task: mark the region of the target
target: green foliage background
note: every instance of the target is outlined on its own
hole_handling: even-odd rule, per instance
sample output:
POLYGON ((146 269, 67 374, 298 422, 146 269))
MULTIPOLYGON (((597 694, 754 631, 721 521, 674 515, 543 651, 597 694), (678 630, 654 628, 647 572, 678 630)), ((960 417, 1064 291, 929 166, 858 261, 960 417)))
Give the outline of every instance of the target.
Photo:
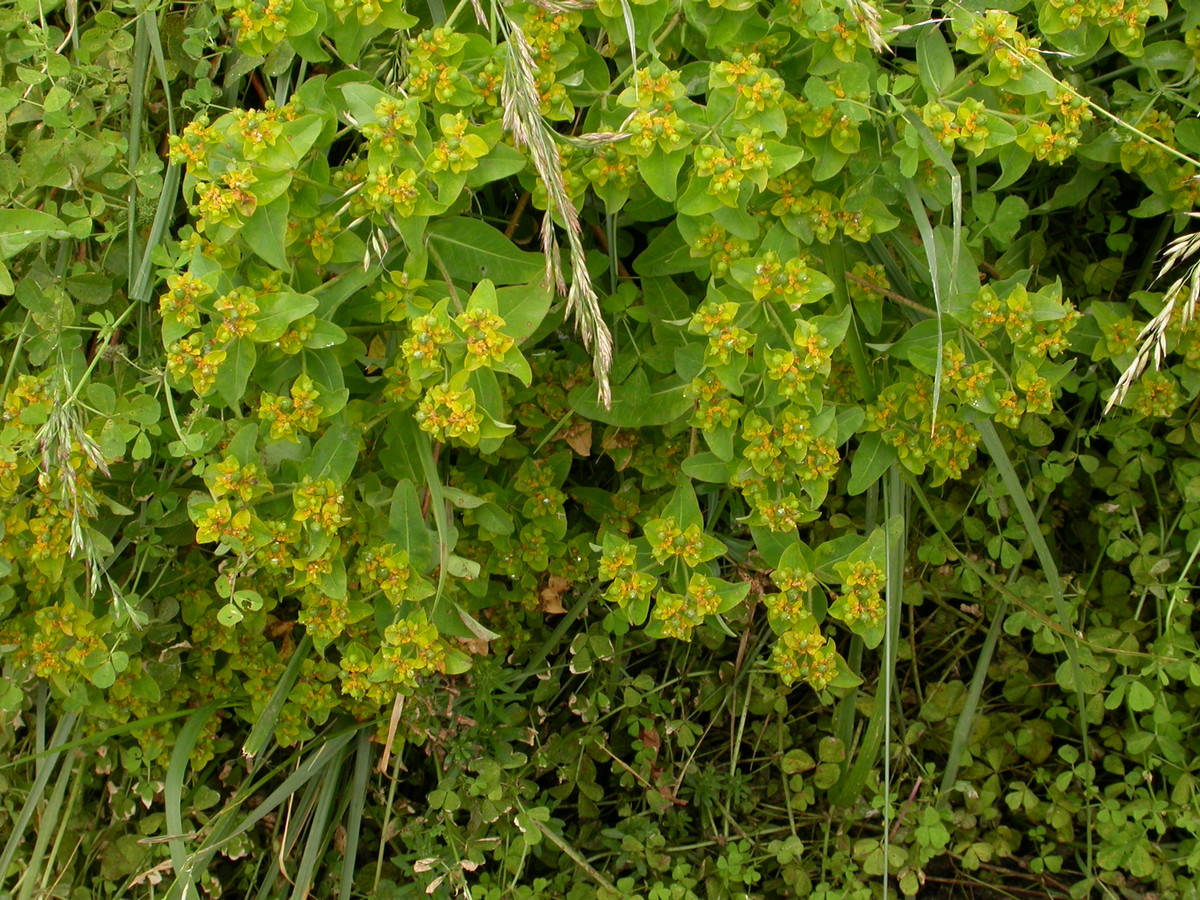
POLYGON ((1 891, 16 897, 284 896, 602 898, 855 897, 1018 888, 1042 896, 1196 896, 1200 863, 1194 712, 1200 700, 1191 582, 1200 544, 1200 349, 1191 213, 1199 192, 1200 2, 1043 0, 922 5, 845 0, 619 0, 404 4, 401 0, 224 0, 173 5, 15 0, 0 7, 0 338, 5 346, 0 441, 1 891))

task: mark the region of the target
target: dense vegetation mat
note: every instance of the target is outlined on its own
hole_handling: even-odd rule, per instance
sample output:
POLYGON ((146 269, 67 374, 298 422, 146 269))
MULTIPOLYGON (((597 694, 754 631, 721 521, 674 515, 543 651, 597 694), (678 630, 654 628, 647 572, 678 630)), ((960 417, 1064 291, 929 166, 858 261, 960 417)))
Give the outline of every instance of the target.
POLYGON ((0 504, 0 898, 449 897, 525 900, 936 897, 1196 897, 1200 867, 1196 710, 1200 702, 1192 587, 1200 545, 1200 244, 1188 217, 1200 192, 1200 1, 1068 0, 920 3, 804 0, 401 0, 7 0, 0 8, 0 504))

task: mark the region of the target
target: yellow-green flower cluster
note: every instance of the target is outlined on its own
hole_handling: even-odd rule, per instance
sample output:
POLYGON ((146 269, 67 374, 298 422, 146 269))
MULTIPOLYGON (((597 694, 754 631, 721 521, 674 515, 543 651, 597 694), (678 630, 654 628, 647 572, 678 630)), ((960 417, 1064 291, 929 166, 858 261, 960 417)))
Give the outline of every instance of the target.
POLYGON ((296 441, 301 432, 314 432, 318 427, 323 408, 317 402, 321 394, 309 376, 301 373, 289 389, 289 396, 278 396, 265 391, 260 395, 257 413, 259 419, 269 424, 269 433, 272 440, 286 439, 296 441))

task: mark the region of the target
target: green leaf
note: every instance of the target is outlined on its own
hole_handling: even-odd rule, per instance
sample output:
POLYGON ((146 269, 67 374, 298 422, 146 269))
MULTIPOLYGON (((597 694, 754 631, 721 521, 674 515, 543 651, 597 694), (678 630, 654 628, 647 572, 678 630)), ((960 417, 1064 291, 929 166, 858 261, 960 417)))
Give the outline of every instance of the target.
POLYGON ((991 186, 990 190, 999 190, 1007 187, 1015 183, 1025 174, 1033 160, 1033 155, 1016 143, 1008 143, 998 151, 998 158, 1001 168, 1001 175, 991 186))
POLYGON ((531 385, 532 379, 532 370, 529 363, 519 349, 514 346, 508 350, 502 359, 491 365, 493 372, 509 374, 516 378, 527 387, 531 385))
POLYGON ((466 174, 465 185, 474 188, 515 175, 523 171, 528 163, 524 155, 506 144, 501 143, 495 145, 486 156, 478 160, 477 166, 466 174))
POLYGON ((354 121, 360 127, 364 125, 377 123, 378 119, 374 112, 375 108, 381 101, 396 98, 373 85, 366 83, 356 82, 340 86, 340 90, 347 103, 347 111, 354 121))
POLYGON ((478 577, 482 569, 478 562, 451 554, 446 558, 446 568, 447 574, 454 578, 471 580, 478 577))
POLYGON ((505 422, 507 411, 503 393, 494 372, 489 369, 478 369, 470 372, 465 381, 475 393, 477 407, 486 414, 484 422, 481 426, 481 433, 484 438, 494 438, 504 436, 512 432, 513 427, 505 422))
POLYGON ((265 205, 257 208, 241 229, 241 234, 248 245, 256 254, 273 267, 282 271, 291 271, 285 251, 287 222, 290 212, 290 201, 285 193, 265 205))
POLYGON ((226 454, 237 460, 240 465, 245 466, 257 461, 257 444, 260 432, 258 424, 251 422, 246 422, 237 431, 229 442, 225 450, 226 454))
POLYGON ((999 246, 1006 246, 1011 243, 1019 231, 1024 220, 1028 216, 1029 208, 1024 199, 1016 195, 1009 195, 1004 198, 986 230, 999 246))
POLYGON ((404 479, 395 485, 390 506, 386 539, 408 554, 413 570, 419 573, 428 572, 433 562, 435 536, 426 525, 421 510, 421 503, 413 482, 404 479))
POLYGON ((606 424, 627 428, 666 425, 679 419, 691 411, 694 402, 685 396, 686 385, 676 378, 664 378, 651 385, 644 370, 639 368, 635 370, 627 381, 613 389, 611 406, 607 409, 599 402, 594 385, 578 387, 569 393, 568 402, 572 409, 584 417, 606 424))
POLYGON ((450 277, 474 283, 487 278, 500 285, 523 284, 534 280, 544 269, 544 260, 541 255, 520 250, 498 230, 475 218, 453 217, 439 220, 431 224, 427 233, 428 247, 436 253, 450 277))
POLYGON ((501 288, 496 291, 496 304, 498 313, 505 322, 504 333, 512 337, 520 344, 532 335, 538 329, 549 310, 553 299, 553 291, 538 280, 531 283, 501 288))
POLYGON ((750 532, 756 548, 768 566, 772 568, 777 568, 785 564, 786 555, 790 548, 798 544, 798 539, 795 533, 786 533, 774 532, 764 527, 756 526, 750 526, 750 532))
POLYGON ((1181 148, 1192 154, 1200 153, 1200 120, 1190 117, 1177 122, 1175 129, 1175 137, 1181 148))
POLYGON ((1127 701, 1131 709, 1136 712, 1144 712, 1153 708, 1155 704, 1155 695, 1143 681, 1133 680, 1128 683, 1127 692, 1127 701))
POLYGON ((689 217, 702 217, 710 215, 723 206, 721 200, 709 193, 710 179, 701 177, 693 170, 681 195, 676 202, 678 212, 689 217))
POLYGON ((288 12, 287 21, 287 33, 291 39, 305 34, 324 23, 324 17, 314 6, 310 6, 305 0, 293 3, 288 12))
POLYGON ((815 151, 817 160, 814 166, 812 175, 813 181, 824 181, 834 177, 844 168, 850 159, 849 155, 838 150, 831 145, 827 139, 822 139, 819 149, 815 151))
POLYGON ((339 326, 322 318, 315 322, 312 333, 303 346, 309 350, 320 350, 339 345, 345 342, 348 334, 339 326))
POLYGON ((323 350, 305 350, 302 356, 304 368, 321 391, 322 395, 339 393, 345 389, 345 375, 336 351, 327 348, 323 350))
POLYGON ((215 385, 218 394, 228 407, 237 408, 242 403, 248 381, 256 361, 256 352, 254 344, 248 338, 239 338, 231 343, 227 350, 227 356, 218 369, 215 385))
POLYGON ((94 686, 103 690, 110 688, 116 681, 117 673, 115 668, 111 662, 105 661, 95 668, 90 670, 88 674, 89 679, 94 686))
POLYGON ((69 233, 64 222, 55 216, 36 210, 0 209, 0 259, 9 258, 29 245, 51 237, 58 239, 69 237, 69 233))
POLYGON ((662 515, 674 517, 682 530, 694 525, 700 528, 704 528, 704 522, 695 492, 689 479, 683 478, 665 504, 662 515))
POLYGON ((359 430, 345 423, 335 423, 329 427, 313 447, 311 454, 300 467, 299 474, 301 478, 309 477, 316 481, 328 479, 339 485, 344 484, 352 472, 359 453, 359 430))
POLYGON ((302 667, 311 646, 311 639, 306 635, 293 652, 288 664, 276 683, 264 709, 255 716, 253 726, 242 747, 242 752, 245 757, 252 759, 261 754, 266 748, 274 732, 276 724, 292 690, 301 673, 302 667))
POLYGON ((932 97, 940 97, 955 79, 955 67, 950 50, 939 26, 935 25, 924 32, 918 40, 916 48, 919 74, 922 85, 932 97))
POLYGON ((257 299, 259 311, 253 318, 256 323, 256 329, 248 336, 255 342, 266 343, 278 340, 287 330, 290 323, 297 320, 314 311, 318 305, 317 299, 308 295, 287 291, 263 295, 257 299))
POLYGON ((328 15, 326 4, 317 0, 301 0, 301 2, 294 4, 289 14, 289 26, 295 21, 300 27, 311 18, 314 23, 313 27, 301 33, 297 34, 289 27, 290 36, 288 42, 302 59, 312 63, 328 62, 331 57, 322 47, 320 41, 327 23, 328 15), (299 10, 300 5, 304 7, 304 11, 299 10))
POLYGON ((847 489, 850 496, 861 494, 877 481, 898 458, 895 448, 885 442, 879 432, 870 432, 862 437, 851 463, 851 473, 847 489))
POLYGON ((116 394, 112 387, 101 382, 93 382, 86 387, 85 394, 89 403, 100 413, 105 416, 111 416, 116 408, 116 394))
POLYGON ((515 526, 511 515, 495 502, 488 501, 474 511, 475 521, 479 527, 497 535, 508 535, 513 533, 515 526))
POLYGON ((420 463, 417 436, 426 436, 416 428, 409 414, 393 412, 389 417, 389 422, 384 432, 384 442, 379 448, 379 458, 383 471, 397 482, 409 480, 415 484, 423 481, 424 475, 420 463))
POLYGON ((686 459, 682 464, 681 468, 684 474, 699 481, 721 484, 727 483, 736 472, 738 465, 734 460, 724 460, 712 453, 700 453, 686 459))
POLYGON ((913 326, 897 341, 889 345, 868 344, 871 348, 883 350, 890 356, 906 360, 924 374, 932 376, 936 372, 940 337, 938 320, 928 319, 913 326))
POLYGON ((477 620, 459 605, 457 611, 460 618, 474 636, 476 638, 481 640, 490 641, 499 639, 501 635, 489 629, 477 620))
POLYGON ((297 163, 311 148, 324 129, 325 123, 323 117, 316 115, 304 115, 292 121, 284 123, 280 138, 297 163))
POLYGON ((720 539, 706 533, 701 535, 700 541, 701 545, 698 553, 698 557, 701 562, 706 562, 724 555, 728 552, 728 548, 720 539))
POLYGON ((244 615, 233 603, 227 603, 218 610, 217 617, 218 623, 227 628, 230 628, 235 626, 243 620, 244 615))
POLYGON ((497 292, 493 282, 487 278, 477 284, 467 301, 467 309, 481 309, 498 314, 497 292))
POLYGON ((669 154, 657 148, 649 156, 638 159, 638 169, 646 184, 656 196, 667 201, 674 201, 677 195, 678 174, 689 154, 686 147, 669 154))
POLYGON ((641 276, 661 276, 681 274, 687 272, 707 271, 708 261, 692 258, 688 247, 681 234, 677 221, 673 219, 670 224, 659 232, 634 262, 634 271, 641 276))
POLYGON ((446 487, 443 489, 444 497, 454 506, 460 509, 474 509, 483 505, 486 501, 481 498, 456 488, 446 487))

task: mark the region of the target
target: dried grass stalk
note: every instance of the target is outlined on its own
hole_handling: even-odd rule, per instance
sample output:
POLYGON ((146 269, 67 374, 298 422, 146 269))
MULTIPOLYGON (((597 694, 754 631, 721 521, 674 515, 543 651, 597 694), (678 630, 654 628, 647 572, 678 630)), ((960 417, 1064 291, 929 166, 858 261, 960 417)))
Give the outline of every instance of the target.
POLYGON ((557 14, 569 11, 580 11, 594 8, 595 4, 592 0, 530 0, 534 5, 553 14, 557 14))
POLYGON ((585 347, 591 352, 600 401, 607 408, 611 402, 609 378, 613 351, 611 334, 601 315, 598 298, 587 269, 578 210, 567 192, 557 140, 539 110, 539 94, 536 83, 536 67, 528 40, 518 25, 505 17, 502 21, 506 34, 507 62, 502 87, 503 123, 518 146, 527 148, 535 170, 546 186, 547 206, 541 229, 542 247, 546 260, 546 278, 567 300, 567 315, 573 318, 585 347), (567 286, 554 225, 555 215, 563 222, 568 247, 571 278, 567 286))
POLYGON ((847 7, 858 23, 864 29, 874 53, 892 52, 886 40, 881 23, 881 15, 877 8, 868 0, 847 0, 847 7))
MULTIPOLYGON (((1163 253, 1156 282, 1191 259, 1185 272, 1175 279, 1166 290, 1164 305, 1158 314, 1138 334, 1139 348, 1134 359, 1122 374, 1104 409, 1105 414, 1124 400, 1151 360, 1156 370, 1160 369, 1167 352, 1167 332, 1178 308, 1182 326, 1186 327, 1193 319, 1200 296, 1200 245, 1200 232, 1193 232, 1176 238, 1168 244, 1163 253)), ((1200 213, 1187 213, 1189 217, 1200 218, 1200 213)))

